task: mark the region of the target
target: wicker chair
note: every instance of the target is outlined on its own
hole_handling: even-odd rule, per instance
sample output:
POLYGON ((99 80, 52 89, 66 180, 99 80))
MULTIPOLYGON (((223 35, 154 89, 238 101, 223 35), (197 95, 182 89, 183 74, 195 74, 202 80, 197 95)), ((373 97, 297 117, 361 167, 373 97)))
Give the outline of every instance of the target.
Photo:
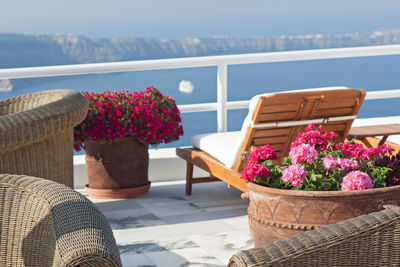
POLYGON ((0 174, 0 266, 38 266, 42 267, 53 266, 122 266, 119 254, 112 231, 107 220, 97 208, 85 197, 64 185, 45 179, 20 175, 0 174))
POLYGON ((229 262, 228 266, 234 267, 239 266, 356 266, 400 266, 400 208, 396 207, 391 209, 373 213, 326 226, 290 237, 284 240, 280 240, 262 247, 241 251, 232 256, 229 262))
POLYGON ((14 97, 0 101, 0 173, 22 174, 46 178, 73 187, 73 127, 82 121, 85 117, 87 113, 88 104, 85 98, 79 93, 73 90, 51 90, 14 97))

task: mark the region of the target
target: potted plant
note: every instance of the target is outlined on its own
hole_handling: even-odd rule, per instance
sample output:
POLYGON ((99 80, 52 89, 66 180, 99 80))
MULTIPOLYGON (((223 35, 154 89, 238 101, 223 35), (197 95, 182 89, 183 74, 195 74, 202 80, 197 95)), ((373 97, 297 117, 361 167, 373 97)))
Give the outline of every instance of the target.
POLYGON ((337 135, 333 132, 322 132, 316 129, 314 125, 309 125, 303 132, 299 133, 296 139, 291 145, 289 156, 284 158, 280 164, 275 164, 276 154, 273 147, 266 145, 251 152, 248 156, 248 165, 241 174, 241 178, 245 180, 248 191, 247 196, 250 200, 248 211, 250 231, 256 246, 261 246, 267 243, 293 235, 299 232, 313 229, 322 225, 334 223, 364 214, 380 210, 386 204, 400 204, 400 166, 399 162, 400 154, 396 156, 390 156, 393 149, 385 145, 373 148, 365 148, 360 144, 351 142, 334 144, 337 135))
POLYGON ((91 197, 104 198, 125 198, 141 196, 148 192, 150 185, 148 178, 148 145, 156 146, 162 142, 167 143, 177 140, 183 135, 183 129, 181 123, 180 113, 173 99, 168 96, 163 96, 155 87, 149 87, 141 92, 116 91, 112 92, 108 91, 103 93, 81 92, 89 103, 88 113, 86 119, 74 128, 74 148, 78 151, 84 149, 89 181, 86 189, 91 197))

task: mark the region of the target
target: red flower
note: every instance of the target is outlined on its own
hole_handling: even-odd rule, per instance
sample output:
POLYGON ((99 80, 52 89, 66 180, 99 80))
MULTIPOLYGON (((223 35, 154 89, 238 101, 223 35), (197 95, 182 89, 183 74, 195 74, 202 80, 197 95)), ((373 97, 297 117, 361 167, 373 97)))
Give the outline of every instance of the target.
MULTIPOLYGON (((315 129, 315 125, 311 124, 309 124, 305 129, 303 132, 299 133, 295 141, 291 143, 291 148, 293 148, 298 145, 303 143, 308 144, 309 144, 318 150, 326 150, 328 146, 329 145, 333 143, 334 141, 338 136, 335 132, 329 132, 321 133, 320 131, 316 130, 315 129)), ((321 124, 318 129, 323 130, 323 126, 321 124)))
POLYGON ((267 144, 251 152, 248 159, 248 164, 251 164, 256 163, 260 164, 266 160, 275 160, 277 159, 277 155, 275 151, 274 153, 274 148, 267 144))
POLYGON ((86 92, 81 92, 89 102, 88 113, 86 119, 79 125, 75 127, 74 131, 75 143, 74 147, 77 150, 84 146, 85 141, 103 142, 108 143, 131 136, 135 137, 143 142, 155 145, 165 142, 167 143, 179 139, 183 134, 183 129, 181 123, 180 113, 173 99, 168 96, 163 96, 155 87, 148 87, 142 92, 134 92, 130 93, 126 90, 110 92, 106 91, 102 93, 86 92))
POLYGON ((261 165, 257 164, 250 164, 242 171, 240 178, 246 181, 245 182, 251 181, 255 181, 258 178, 265 178, 265 179, 269 177, 269 173, 267 168, 261 165))

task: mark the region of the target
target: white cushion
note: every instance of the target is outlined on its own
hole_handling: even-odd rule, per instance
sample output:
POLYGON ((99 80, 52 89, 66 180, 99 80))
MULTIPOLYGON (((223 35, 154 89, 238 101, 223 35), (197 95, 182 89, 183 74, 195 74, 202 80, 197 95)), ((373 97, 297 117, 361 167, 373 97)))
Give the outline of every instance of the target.
MULTIPOLYGON (((224 163, 228 168, 232 168, 239 155, 242 144, 247 134, 247 130, 250 125, 253 113, 261 96, 267 96, 275 93, 267 93, 254 96, 250 101, 249 106, 249 111, 242 125, 241 131, 216 133, 203 134, 192 137, 191 141, 191 145, 204 151, 224 163)), ((347 89, 349 87, 337 86, 335 87, 323 87, 319 88, 303 89, 279 92, 274 92, 276 93, 299 92, 315 91, 334 90, 340 90, 347 89)))
POLYGON ((237 155, 236 148, 239 145, 238 142, 242 143, 244 141, 238 139, 240 132, 238 131, 230 131, 232 132, 213 133, 207 134, 203 134, 192 137, 191 141, 191 145, 204 151, 211 155, 223 163, 229 168, 232 168, 237 158, 236 155, 237 155))

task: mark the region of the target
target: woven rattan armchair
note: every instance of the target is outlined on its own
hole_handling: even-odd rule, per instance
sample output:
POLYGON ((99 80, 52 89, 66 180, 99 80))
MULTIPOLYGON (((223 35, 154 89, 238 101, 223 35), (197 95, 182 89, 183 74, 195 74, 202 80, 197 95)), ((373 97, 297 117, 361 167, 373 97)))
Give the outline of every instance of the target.
POLYGON ((102 213, 86 198, 68 187, 49 180, 21 175, 0 174, 0 266, 30 266, 34 267, 63 266, 121 266, 120 256, 109 223, 102 213))
POLYGON ((400 266, 400 208, 396 207, 391 209, 373 213, 344 221, 334 224, 321 227, 315 230, 303 233, 257 248, 240 251, 231 257, 228 267, 245 266, 358 266, 400 266))
POLYGON ((46 178, 73 187, 73 127, 82 121, 86 117, 88 104, 85 98, 79 93, 73 90, 68 90, 52 90, 23 95, 3 100, 0 101, 0 173, 22 174, 46 178))

